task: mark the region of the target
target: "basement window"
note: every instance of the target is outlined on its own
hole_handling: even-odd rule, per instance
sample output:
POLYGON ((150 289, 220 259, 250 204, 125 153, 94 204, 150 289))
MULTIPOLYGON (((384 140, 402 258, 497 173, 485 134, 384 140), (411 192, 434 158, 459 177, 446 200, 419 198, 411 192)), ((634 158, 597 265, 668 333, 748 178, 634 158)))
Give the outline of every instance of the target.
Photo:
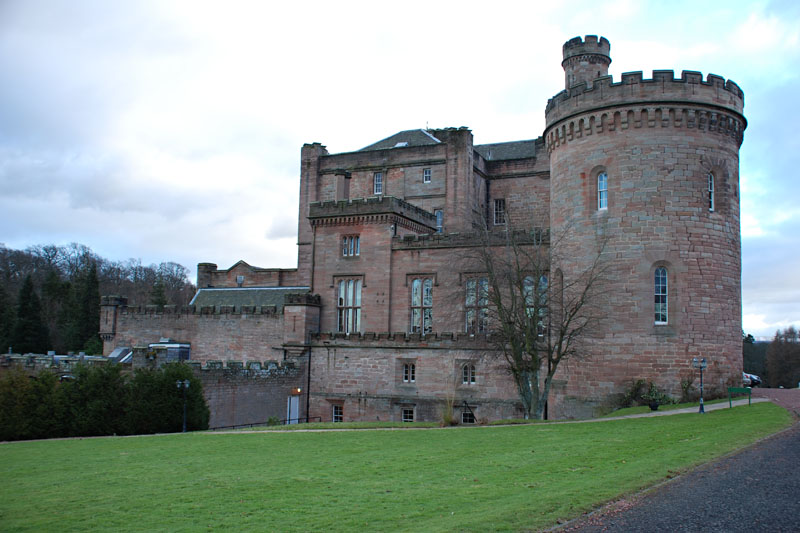
POLYGON ((410 408, 403 408, 402 411, 402 422, 414 422, 414 408, 412 407, 410 408))

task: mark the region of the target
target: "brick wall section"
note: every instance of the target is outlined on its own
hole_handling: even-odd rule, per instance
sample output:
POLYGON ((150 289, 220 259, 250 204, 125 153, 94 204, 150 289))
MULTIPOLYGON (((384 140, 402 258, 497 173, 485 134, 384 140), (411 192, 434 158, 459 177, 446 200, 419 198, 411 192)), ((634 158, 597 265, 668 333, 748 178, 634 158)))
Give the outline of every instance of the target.
POLYGON ((400 421, 403 408, 415 408, 415 421, 439 421, 446 401, 454 402, 456 416, 460 419, 462 401, 466 401, 477 417, 486 420, 519 417, 522 413, 513 381, 500 360, 494 356, 489 346, 477 339, 466 336, 429 336, 421 341, 419 336, 382 335, 377 338, 373 335, 344 337, 323 335, 313 343, 311 385, 311 416, 321 416, 323 421, 330 421, 333 404, 343 405, 345 420, 387 420, 400 421), (476 365, 477 378, 475 384, 462 385, 462 366, 468 363, 476 365), (403 364, 415 364, 415 382, 406 384, 403 380, 403 364))
MULTIPOLYGON (((299 388, 305 391, 305 380, 306 362, 303 358, 286 362, 266 361, 257 367, 243 368, 236 367, 195 369, 195 374, 202 379, 204 394, 210 410, 209 428, 264 423, 272 416, 280 420, 286 419, 288 397, 294 394, 293 390, 299 388)), ((305 398, 301 395, 299 406, 299 417, 305 418, 305 398)))
POLYGON ((179 342, 191 342, 191 358, 196 361, 225 360, 259 361, 269 359, 282 358, 282 346, 284 332, 283 316, 278 314, 267 315, 234 313, 226 314, 202 314, 185 312, 173 313, 151 313, 136 311, 120 310, 117 316, 117 333, 104 342, 104 353, 109 353, 118 346, 133 346, 158 342, 160 338, 171 338, 179 342))
POLYGON ((274 287, 303 286, 297 269, 273 269, 254 267, 243 261, 239 261, 229 269, 218 269, 216 264, 210 263, 198 263, 198 288, 220 287, 235 287, 239 286, 237 277, 242 276, 243 280, 242 287, 274 287))

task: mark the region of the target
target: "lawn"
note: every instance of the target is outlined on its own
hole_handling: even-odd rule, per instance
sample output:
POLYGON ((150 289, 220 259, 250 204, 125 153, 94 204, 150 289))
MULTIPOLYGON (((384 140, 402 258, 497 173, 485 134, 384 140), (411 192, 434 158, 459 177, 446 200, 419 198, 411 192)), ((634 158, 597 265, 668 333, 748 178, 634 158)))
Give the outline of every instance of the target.
POLYGON ((4 531, 187 531, 210 530, 308 531, 332 530, 411 531, 471 531, 540 529, 667 478, 695 464, 720 456, 791 424, 788 412, 767 402, 708 413, 586 423, 436 429, 335 432, 196 433, 161 436, 84 439, 0 444, 0 528, 4 531))

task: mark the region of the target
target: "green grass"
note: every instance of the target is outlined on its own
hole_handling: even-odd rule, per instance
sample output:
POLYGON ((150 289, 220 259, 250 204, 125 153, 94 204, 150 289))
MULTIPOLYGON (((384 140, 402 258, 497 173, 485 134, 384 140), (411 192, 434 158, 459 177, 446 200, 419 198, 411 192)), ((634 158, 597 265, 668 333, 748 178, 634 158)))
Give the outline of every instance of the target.
POLYGON ((312 531, 468 531, 540 529, 572 517, 623 494, 639 490, 687 468, 739 448, 792 423, 790 414, 769 402, 708 413, 572 424, 546 424, 397 431, 216 433, 9 443, 0 445, 0 528, 4 531, 192 531, 205 530, 312 531))

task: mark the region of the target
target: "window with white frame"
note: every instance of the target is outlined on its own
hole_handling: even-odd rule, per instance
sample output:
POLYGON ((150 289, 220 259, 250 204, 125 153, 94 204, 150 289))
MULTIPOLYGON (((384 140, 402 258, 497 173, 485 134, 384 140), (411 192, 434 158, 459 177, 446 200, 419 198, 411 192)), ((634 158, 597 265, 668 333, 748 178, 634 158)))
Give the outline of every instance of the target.
POLYGON ((707 188, 708 208, 711 213, 715 210, 715 206, 714 187, 715 187, 714 180, 714 174, 710 171, 707 176, 707 188))
POLYGON ((356 235, 352 235, 348 236, 342 236, 342 253, 344 257, 354 257, 360 255, 360 237, 356 235))
POLYGON ((338 280, 337 289, 337 332, 349 333, 360 332, 361 297, 362 281, 360 278, 342 279, 338 280))
POLYGON ((502 225, 506 224, 506 206, 505 199, 500 198, 494 200, 494 225, 502 225))
POLYGON ((541 275, 538 280, 533 276, 526 276, 523 281, 523 287, 526 309, 526 313, 529 318, 536 320, 537 334, 541 337, 545 335, 547 328, 547 313, 548 303, 547 299, 548 283, 548 279, 546 275, 541 275))
POLYGON ((434 211, 434 214, 436 218, 436 232, 438 233, 442 233, 443 229, 443 210, 439 209, 438 209, 434 211))
POLYGON ((403 363, 403 383, 415 383, 416 379, 415 372, 415 363, 403 363))
POLYGON ((605 171, 598 174, 597 179, 597 206, 599 210, 607 209, 608 205, 608 177, 605 171))
POLYGON ((668 273, 666 267, 659 267, 655 269, 654 278, 654 320, 655 324, 668 324, 668 273))
POLYGON ((488 326, 488 278, 484 277, 467 279, 465 284, 466 290, 465 306, 466 330, 467 334, 486 333, 488 326))
POLYGON ((468 363, 462 366, 462 384, 467 385, 474 385, 476 382, 476 368, 474 364, 468 363))
POLYGON ((476 423, 476 420, 473 412, 470 410, 466 409, 462 411, 462 415, 461 420, 462 424, 472 424, 476 423))
POLYGON ((343 422, 343 406, 335 403, 332 407, 332 422, 343 422))
POLYGON ((423 171, 423 182, 425 183, 429 183, 431 182, 432 172, 430 168, 424 168, 423 171))
POLYGON ((402 408, 402 422, 414 422, 414 408, 412 407, 406 407, 402 408))
POLYGON ((411 283, 411 308, 410 329, 412 333, 418 333, 427 334, 432 332, 432 292, 433 282, 432 278, 414 278, 411 283))
POLYGON ((383 172, 375 172, 373 175, 373 193, 376 195, 383 195, 383 172))

